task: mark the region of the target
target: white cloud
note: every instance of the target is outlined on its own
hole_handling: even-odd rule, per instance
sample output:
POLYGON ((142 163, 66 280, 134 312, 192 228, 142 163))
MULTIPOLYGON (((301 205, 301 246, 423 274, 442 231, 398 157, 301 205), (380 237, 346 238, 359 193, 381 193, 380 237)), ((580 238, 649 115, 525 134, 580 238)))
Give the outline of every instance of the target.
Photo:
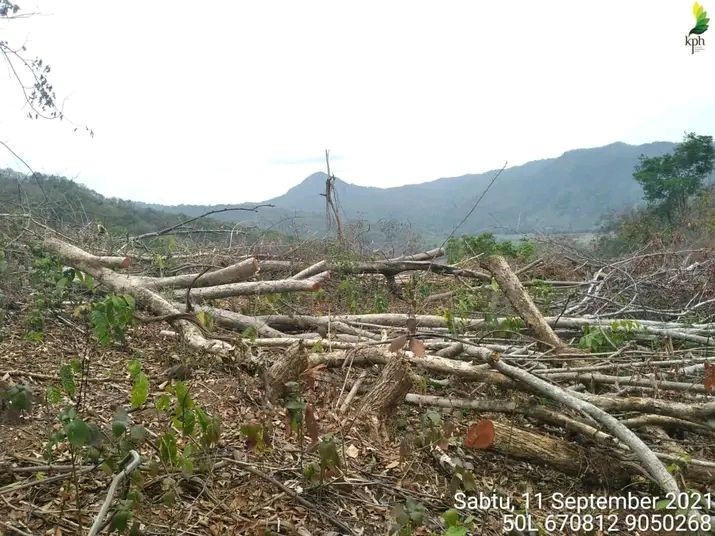
POLYGON ((390 186, 485 170, 561 154, 565 150, 620 141, 680 140, 685 129, 711 134, 715 118, 714 42, 693 56, 684 45, 684 36, 693 24, 690 1, 495 2, 456 1, 440 3, 422 1, 186 2, 155 0, 130 9, 124 4, 79 0, 26 0, 23 9, 44 14, 27 20, 3 22, 3 32, 52 64, 54 82, 69 117, 94 127, 95 138, 75 134, 65 125, 25 120, 20 95, 3 68, 0 94, 3 104, 0 136, 38 170, 71 176, 105 194, 147 201, 178 203, 257 201, 278 195, 312 172, 324 169, 323 150, 329 147, 335 156, 332 170, 343 179, 363 185, 390 186))

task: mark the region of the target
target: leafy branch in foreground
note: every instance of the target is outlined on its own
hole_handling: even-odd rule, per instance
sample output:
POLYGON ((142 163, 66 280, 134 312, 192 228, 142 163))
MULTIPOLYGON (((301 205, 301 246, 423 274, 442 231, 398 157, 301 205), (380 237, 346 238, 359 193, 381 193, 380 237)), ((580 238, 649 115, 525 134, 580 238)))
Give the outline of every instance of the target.
POLYGON ((92 304, 90 316, 90 321, 96 336, 101 344, 107 345, 115 341, 124 342, 127 327, 132 323, 136 303, 134 299, 131 295, 110 295, 103 300, 92 304))

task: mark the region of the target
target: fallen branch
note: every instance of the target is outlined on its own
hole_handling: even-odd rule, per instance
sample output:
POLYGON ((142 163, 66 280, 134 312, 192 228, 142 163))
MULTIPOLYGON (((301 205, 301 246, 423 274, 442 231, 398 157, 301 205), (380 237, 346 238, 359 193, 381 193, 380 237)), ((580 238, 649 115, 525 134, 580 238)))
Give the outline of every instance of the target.
POLYGON ((145 233, 143 234, 134 236, 129 238, 129 242, 140 240, 145 238, 162 236, 170 233, 176 229, 200 219, 214 214, 223 213, 231 211, 242 211, 257 212, 259 208, 269 207, 273 208, 275 206, 271 204, 262 204, 251 207, 232 207, 212 210, 195 217, 183 221, 159 231, 145 233))
POLYGON ((130 450, 127 457, 129 460, 128 464, 124 467, 120 473, 116 474, 111 483, 104 501, 97 515, 93 524, 88 533, 88 536, 96 536, 103 526, 104 521, 118 486, 127 476, 137 468, 141 460, 139 454, 134 450, 130 450))
POLYGON ((229 458, 221 458, 225 463, 234 464, 272 484, 292 498, 302 506, 316 513, 329 521, 335 526, 349 535, 354 535, 355 533, 351 528, 335 517, 322 510, 301 496, 294 490, 290 488, 273 477, 254 467, 248 463, 229 458))
POLYGON ((481 262, 481 265, 490 271, 511 304, 527 325, 533 329, 540 341, 547 344, 558 352, 568 349, 567 345, 557 336, 545 320, 541 313, 534 303, 515 273, 511 269, 503 257, 499 256, 491 256, 481 262))
MULTIPOLYGON (((323 272, 308 279, 302 280, 292 280, 292 279, 234 283, 194 289, 192 292, 192 298, 202 300, 222 298, 245 295, 257 295, 292 292, 309 292, 319 290, 322 282, 329 278, 329 272, 323 272)), ((179 298, 183 297, 183 293, 176 291, 175 296, 179 298)))
POLYGON ((206 287, 243 281, 249 278, 259 270, 259 263, 255 258, 250 258, 234 264, 202 275, 198 274, 189 274, 167 277, 137 277, 137 282, 143 286, 150 289, 179 289, 191 286, 195 288, 206 287))
MULTIPOLYGON (((55 252, 65 263, 92 275, 97 282, 107 287, 118 294, 130 294, 135 297, 137 304, 151 310, 158 315, 172 315, 181 314, 180 310, 175 307, 159 294, 138 284, 136 278, 118 273, 98 265, 96 257, 73 245, 58 239, 50 237, 44 240, 44 247, 48 250, 55 252)), ((185 341, 193 348, 221 354, 230 351, 233 347, 225 342, 213 339, 206 339, 199 328, 191 322, 183 319, 178 319, 170 322, 182 335, 185 341)))
POLYGON ((487 360, 491 366, 511 378, 527 385, 531 388, 555 400, 592 418, 601 424, 607 431, 630 447, 633 452, 640 461, 643 467, 664 492, 676 494, 680 492, 678 484, 662 463, 641 439, 629 429, 608 413, 590 403, 578 398, 555 385, 549 383, 517 367, 509 365, 498 359, 491 358, 487 360))

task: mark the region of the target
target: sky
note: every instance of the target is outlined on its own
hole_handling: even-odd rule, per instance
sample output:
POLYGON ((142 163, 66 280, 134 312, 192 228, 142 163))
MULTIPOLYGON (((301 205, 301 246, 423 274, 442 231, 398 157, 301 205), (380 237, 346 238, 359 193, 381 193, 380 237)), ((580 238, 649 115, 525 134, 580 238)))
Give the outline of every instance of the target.
MULTIPOLYGON (((258 202, 281 194, 314 172, 325 170, 324 150, 331 149, 331 171, 342 179, 358 185, 388 187, 484 171, 557 156, 568 150, 622 142, 680 141, 685 131, 713 135, 715 121, 715 27, 703 35, 706 45, 693 55, 684 38, 695 22, 690 0, 510 1, 270 1, 254 2, 154 0, 140 3, 99 2, 95 0, 15 0, 31 18, 0 21, 2 38, 51 64, 51 79, 68 121, 30 121, 21 92, 5 63, 0 69, 0 137, 35 171, 67 176, 105 195, 165 204, 258 202), (88 125, 96 133, 92 138, 72 125, 88 125)), ((0 167, 26 168, 0 146, 0 167)), ((705 10, 715 14, 715 0, 702 0, 705 10)))

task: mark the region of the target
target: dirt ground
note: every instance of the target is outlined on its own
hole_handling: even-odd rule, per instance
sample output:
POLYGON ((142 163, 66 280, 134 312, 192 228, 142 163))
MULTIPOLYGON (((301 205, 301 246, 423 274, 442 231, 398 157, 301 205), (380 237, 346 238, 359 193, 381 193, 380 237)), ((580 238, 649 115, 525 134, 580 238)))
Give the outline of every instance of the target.
MULTIPOLYGON (((425 507, 425 523, 410 534, 444 534, 445 527, 440 515, 455 504, 448 483, 450 477, 441 469, 428 448, 419 447, 414 440, 421 432, 420 418, 428 409, 403 405, 391 419, 385 435, 373 434, 359 423, 336 438, 345 464, 322 483, 306 483, 300 465, 319 459, 306 440, 302 453, 297 436, 288 432, 284 407, 266 405, 262 375, 250 364, 271 359, 272 352, 254 349, 236 353, 229 362, 196 354, 173 339, 160 335, 159 325, 138 325, 132 329, 125 348, 100 348, 75 327, 53 320, 46 326, 43 342, 26 341, 20 315, 8 320, 0 347, 0 379, 7 383, 25 383, 34 392, 33 410, 16 422, 0 423, 0 533, 12 534, 11 526, 30 534, 77 534, 80 521, 85 534, 112 479, 99 469, 83 474, 78 498, 67 477, 50 483, 40 481, 55 474, 50 469, 37 473, 8 473, 7 467, 46 465, 42 450, 53 430, 60 428, 56 410, 44 402, 46 389, 57 384, 59 366, 82 354, 90 360, 89 383, 82 406, 87 419, 107 428, 118 404, 127 405, 131 385, 126 363, 138 357, 151 382, 150 406, 169 381, 167 369, 181 360, 196 363, 189 383, 195 402, 222 419, 222 436, 205 471, 190 475, 158 473, 148 466, 132 484, 142 489, 142 499, 134 517, 144 534, 297 534, 304 535, 342 534, 341 523, 357 534, 372 535, 387 534, 393 521, 394 507, 410 498, 425 507), (267 446, 264 450, 251 449, 239 427, 250 422, 263 423, 267 446), (179 496, 169 505, 164 492, 167 477, 178 484, 179 496), (301 504, 275 482, 298 492, 310 507, 301 504), (247 462, 264 475, 259 476, 228 460, 247 462), (26 482, 22 489, 7 488, 26 482)), ((608 495, 619 490, 604 490, 553 470, 486 451, 464 450, 461 439, 470 423, 485 417, 527 428, 532 425, 522 417, 478 414, 463 410, 438 410, 455 431, 447 451, 472 464, 477 489, 510 497, 516 510, 524 509, 524 494, 608 495)), ((313 408, 322 433, 338 430, 344 420, 334 408, 343 387, 346 370, 316 369, 303 394, 313 408)), ((506 512, 491 508, 472 512, 469 534, 503 534, 506 512)), ((133 422, 144 425, 151 435, 160 435, 168 424, 150 407, 132 413, 133 422)), ((448 389, 462 397, 498 396, 491 386, 453 381, 448 389)), ((555 512, 532 507, 531 512, 538 524, 555 512)), ((67 451, 55 451, 53 464, 67 463, 67 451)), ((663 534, 667 532, 631 532, 616 529, 608 534, 663 534)), ((633 486, 633 493, 649 494, 648 485, 633 486)), ((156 454, 145 445, 145 460, 156 454)), ((367 379, 376 377, 377 367, 371 367, 367 379)), ((585 534, 607 533, 597 530, 579 532, 585 534)))

